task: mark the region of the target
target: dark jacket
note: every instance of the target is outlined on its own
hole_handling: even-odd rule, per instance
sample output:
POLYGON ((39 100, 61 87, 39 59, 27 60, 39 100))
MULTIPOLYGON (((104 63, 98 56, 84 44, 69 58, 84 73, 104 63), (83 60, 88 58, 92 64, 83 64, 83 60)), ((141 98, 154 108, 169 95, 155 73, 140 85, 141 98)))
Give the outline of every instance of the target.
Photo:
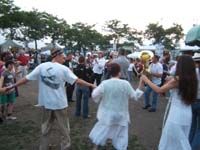
POLYGON ((83 64, 78 64, 77 68, 74 69, 74 72, 77 77, 91 83, 92 69, 90 68, 85 68, 87 67, 83 64))

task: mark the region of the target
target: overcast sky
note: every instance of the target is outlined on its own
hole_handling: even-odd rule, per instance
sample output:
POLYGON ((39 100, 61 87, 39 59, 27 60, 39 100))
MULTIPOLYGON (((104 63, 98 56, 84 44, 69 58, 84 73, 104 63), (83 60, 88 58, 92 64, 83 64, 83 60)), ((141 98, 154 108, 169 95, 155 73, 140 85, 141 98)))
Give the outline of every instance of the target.
POLYGON ((56 15, 60 18, 64 18, 69 24, 80 22, 91 24, 96 24, 100 27, 107 21, 113 19, 118 19, 124 23, 128 23, 130 26, 140 30, 144 30, 149 23, 154 23, 159 22, 165 27, 171 26, 175 23, 181 24, 184 29, 185 33, 191 28, 193 24, 200 24, 200 13, 199 8, 200 4, 200 0, 14 0, 14 4, 18 6, 24 10, 31 10, 32 8, 36 8, 40 11, 45 11, 51 14, 56 15))

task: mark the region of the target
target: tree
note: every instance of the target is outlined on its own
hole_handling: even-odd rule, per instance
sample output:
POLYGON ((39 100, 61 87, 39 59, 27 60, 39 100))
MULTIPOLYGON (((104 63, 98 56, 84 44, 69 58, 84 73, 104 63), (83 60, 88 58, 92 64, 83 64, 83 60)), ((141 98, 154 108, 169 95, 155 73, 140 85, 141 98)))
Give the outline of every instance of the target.
POLYGON ((45 22, 46 26, 46 30, 47 36, 48 36, 52 39, 52 43, 54 44, 60 39, 64 36, 63 35, 65 32, 69 27, 69 26, 66 22, 65 20, 57 18, 57 17, 50 14, 46 13, 45 22))
POLYGON ((174 49, 176 48, 178 43, 183 36, 183 27, 182 29, 181 25, 175 24, 174 23, 172 27, 165 29, 164 29, 162 25, 160 25, 157 23, 150 23, 145 31, 145 37, 150 40, 151 40, 153 44, 160 44, 164 46, 164 48, 169 49, 174 49))
POLYGON ((59 41, 59 43, 65 45, 66 48, 72 50, 79 50, 79 51, 83 50, 84 54, 86 50, 94 50, 98 44, 102 49, 103 45, 109 44, 109 41, 106 41, 106 39, 102 34, 98 32, 94 29, 95 25, 90 25, 79 22, 78 23, 72 24, 73 25, 69 28, 66 28, 65 32, 64 32, 63 36, 59 41))
POLYGON ((46 13, 44 12, 38 12, 37 10, 33 10, 28 12, 22 11, 21 12, 23 17, 22 17, 23 22, 19 28, 18 28, 20 31, 22 35, 21 37, 17 37, 17 40, 20 40, 25 42, 27 44, 25 44, 27 47, 28 42, 33 41, 35 42, 35 48, 37 51, 37 40, 39 40, 43 39, 47 35, 46 28, 46 13))
POLYGON ((3 30, 5 35, 11 39, 14 39, 16 35, 17 34, 16 29, 17 28, 20 26, 21 22, 21 15, 19 11, 19 7, 18 7, 13 4, 13 0, 1 0, 0 3, 0 26, 1 30, 3 30))
POLYGON ((138 35, 142 34, 136 30, 137 29, 131 28, 127 25, 129 24, 122 24, 121 21, 117 20, 109 20, 111 21, 107 21, 106 24, 105 31, 107 31, 113 40, 117 47, 118 47, 120 40, 125 39, 123 40, 129 41, 130 44, 134 46, 135 46, 134 42, 141 43, 141 37, 138 37, 138 35))
POLYGON ((0 3, 0 15, 2 16, 6 14, 9 14, 15 12, 19 10, 19 7, 15 6, 13 2, 13 0, 1 0, 0 3))

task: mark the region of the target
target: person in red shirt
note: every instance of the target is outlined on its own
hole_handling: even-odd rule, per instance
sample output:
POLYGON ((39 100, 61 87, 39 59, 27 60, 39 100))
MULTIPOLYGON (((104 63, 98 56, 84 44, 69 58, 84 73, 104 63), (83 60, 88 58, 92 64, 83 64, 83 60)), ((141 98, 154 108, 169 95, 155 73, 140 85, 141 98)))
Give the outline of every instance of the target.
POLYGON ((19 57, 17 57, 17 64, 19 64, 18 70, 20 71, 19 75, 19 79, 21 79, 27 75, 28 63, 30 59, 28 56, 25 56, 25 51, 24 50, 20 50, 19 53, 19 57))

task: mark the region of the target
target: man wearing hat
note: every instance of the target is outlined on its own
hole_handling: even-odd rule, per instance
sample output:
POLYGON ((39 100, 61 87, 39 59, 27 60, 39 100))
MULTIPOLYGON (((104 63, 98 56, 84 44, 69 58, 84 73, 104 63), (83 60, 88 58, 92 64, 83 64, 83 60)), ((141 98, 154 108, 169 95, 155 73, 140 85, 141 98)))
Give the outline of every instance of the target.
POLYGON ((189 138, 192 149, 193 150, 199 150, 200 148, 200 121, 199 123, 200 119, 200 53, 195 53, 193 57, 192 57, 196 64, 196 70, 198 82, 198 89, 197 98, 196 102, 192 105, 192 123, 191 127, 190 134, 189 138))
POLYGON ((69 130, 69 124, 67 110, 68 105, 67 98, 65 90, 65 82, 72 84, 76 83, 80 84, 94 88, 96 86, 78 78, 69 68, 63 65, 62 65, 65 61, 65 57, 66 57, 62 50, 55 50, 51 52, 52 60, 53 61, 43 63, 38 66, 30 73, 25 77, 17 82, 12 88, 19 85, 23 84, 29 81, 30 80, 37 80, 39 84, 38 103, 38 105, 42 107, 43 111, 42 116, 43 119, 41 127, 42 135, 41 139, 40 150, 48 150, 48 142, 49 134, 51 130, 52 124, 55 121, 57 121, 60 130, 62 135, 61 144, 61 150, 65 150, 69 148, 71 143, 70 141, 69 130))

